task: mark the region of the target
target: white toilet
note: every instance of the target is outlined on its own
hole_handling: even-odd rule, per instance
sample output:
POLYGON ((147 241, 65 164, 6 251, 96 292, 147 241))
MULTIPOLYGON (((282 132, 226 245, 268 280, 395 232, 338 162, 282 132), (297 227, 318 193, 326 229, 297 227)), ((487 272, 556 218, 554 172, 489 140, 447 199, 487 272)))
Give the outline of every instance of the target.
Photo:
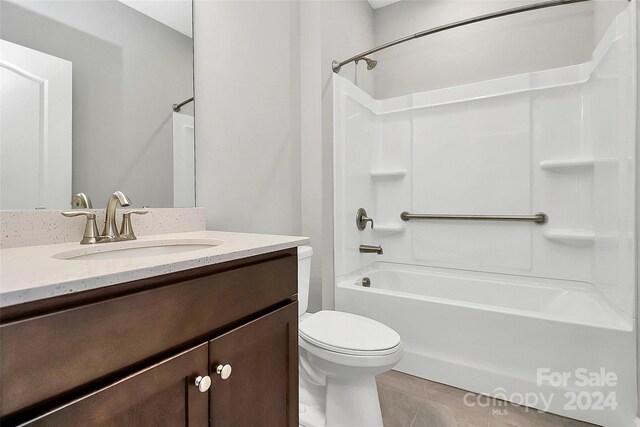
POLYGON ((313 314, 307 313, 312 247, 298 247, 299 350, 300 410, 300 425, 306 427, 383 427, 375 380, 375 376, 389 370, 399 362, 404 349, 399 334, 384 324, 362 316, 336 311, 323 311, 313 314))

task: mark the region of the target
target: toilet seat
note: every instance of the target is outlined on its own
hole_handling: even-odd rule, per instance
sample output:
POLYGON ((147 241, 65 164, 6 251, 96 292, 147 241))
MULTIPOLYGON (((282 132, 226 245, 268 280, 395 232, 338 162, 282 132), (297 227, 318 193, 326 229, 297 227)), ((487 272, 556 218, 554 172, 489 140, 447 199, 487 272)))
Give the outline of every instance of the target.
POLYGON ((300 338, 317 347, 332 352, 356 356, 380 356, 387 355, 397 352, 401 344, 401 338, 397 332, 385 325, 372 319, 349 313, 325 310, 304 318, 299 325, 299 332, 300 338))

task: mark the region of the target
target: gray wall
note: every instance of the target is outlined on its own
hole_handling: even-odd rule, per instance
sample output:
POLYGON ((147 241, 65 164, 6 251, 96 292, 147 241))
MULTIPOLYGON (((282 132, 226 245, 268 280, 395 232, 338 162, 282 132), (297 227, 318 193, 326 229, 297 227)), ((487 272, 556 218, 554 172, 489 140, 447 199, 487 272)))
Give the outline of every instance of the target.
MULTIPOLYGON (((114 0, 66 1, 55 0, 17 2, 1 0, 0 38, 71 61, 73 65, 73 192, 87 192, 92 199, 95 207, 104 207, 108 196, 115 190, 123 190, 137 206, 169 207, 173 205, 172 144, 172 105, 193 95, 193 56, 192 39, 114 0)), ((189 113, 190 106, 181 112, 189 113)))
MULTIPOLYGON (((594 42, 593 1, 528 12, 478 23, 432 35, 391 48, 373 55, 379 61, 375 73, 375 97, 387 98, 411 93, 493 79, 510 75, 559 67, 584 62, 590 58, 594 42)), ((375 10, 375 41, 377 45, 423 30, 459 20, 530 3, 530 0, 500 0, 484 1, 462 0, 416 0, 400 2, 375 10)))
POLYGON ((624 10, 628 6, 629 2, 628 0, 593 0, 594 8, 594 42, 597 43, 611 24, 616 16, 624 10))
POLYGON ((299 3, 290 1, 212 1, 196 0, 194 4, 195 86, 197 95, 196 118, 196 144, 197 204, 207 209, 207 227, 211 229, 280 234, 300 234, 300 116, 299 3))

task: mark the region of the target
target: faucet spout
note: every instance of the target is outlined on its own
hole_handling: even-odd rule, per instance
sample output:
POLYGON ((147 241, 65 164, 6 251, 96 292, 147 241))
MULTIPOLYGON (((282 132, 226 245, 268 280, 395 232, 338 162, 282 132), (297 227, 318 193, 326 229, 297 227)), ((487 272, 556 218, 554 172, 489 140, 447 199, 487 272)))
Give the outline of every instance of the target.
POLYGON ((101 236, 103 239, 114 240, 120 236, 117 228, 115 216, 116 216, 116 209, 118 205, 125 207, 129 206, 131 202, 127 196, 122 191, 115 191, 110 197, 106 209, 105 224, 103 232, 101 236))
POLYGON ((362 253, 374 253, 380 255, 384 254, 383 253, 383 248, 379 245, 375 246, 371 245, 360 245, 359 248, 359 252, 362 253))
POLYGON ((73 207, 77 207, 91 209, 92 207, 91 199, 84 193, 80 192, 73 197, 72 201, 72 205, 73 207))

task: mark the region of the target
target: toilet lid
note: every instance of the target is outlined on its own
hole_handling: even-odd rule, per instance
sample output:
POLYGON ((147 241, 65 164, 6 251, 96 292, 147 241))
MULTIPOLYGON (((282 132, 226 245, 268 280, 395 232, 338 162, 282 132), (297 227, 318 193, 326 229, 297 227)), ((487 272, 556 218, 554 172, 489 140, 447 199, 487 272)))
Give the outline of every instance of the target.
POLYGON ((301 321, 299 325, 299 333, 302 338, 311 343, 325 349, 342 353, 353 354, 374 352, 380 354, 387 354, 393 352, 400 343, 401 339, 398 333, 389 327, 372 319, 349 313, 334 311, 320 311, 301 321))

